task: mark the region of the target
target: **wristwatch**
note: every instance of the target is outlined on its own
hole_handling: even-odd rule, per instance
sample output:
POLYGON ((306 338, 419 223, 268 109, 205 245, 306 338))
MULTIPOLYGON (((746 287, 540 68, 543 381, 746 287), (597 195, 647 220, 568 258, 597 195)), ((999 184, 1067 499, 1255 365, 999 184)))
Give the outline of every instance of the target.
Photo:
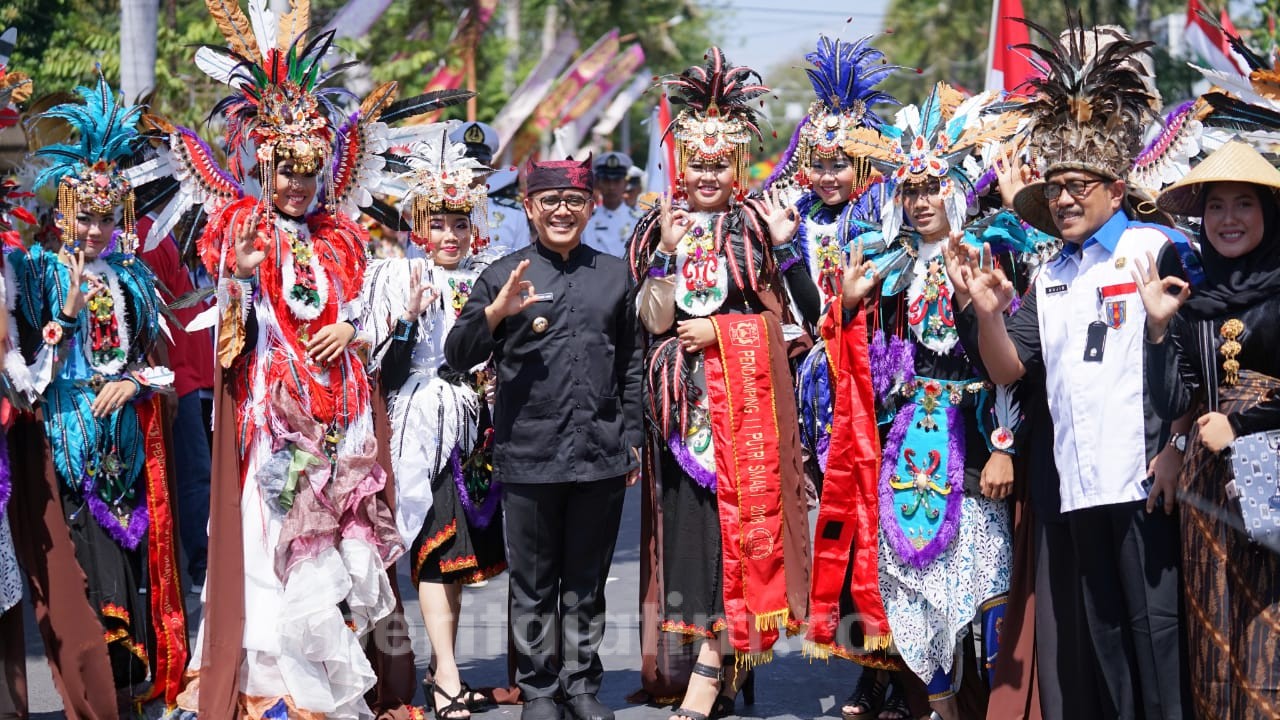
POLYGON ((1185 453, 1186 449, 1188 436, 1184 433, 1173 433, 1168 444, 1181 453, 1185 453))

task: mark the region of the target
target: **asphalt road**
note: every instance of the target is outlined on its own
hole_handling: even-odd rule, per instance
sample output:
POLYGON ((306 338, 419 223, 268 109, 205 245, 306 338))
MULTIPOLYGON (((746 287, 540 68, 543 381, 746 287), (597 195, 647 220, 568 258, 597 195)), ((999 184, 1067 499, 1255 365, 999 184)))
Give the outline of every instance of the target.
MULTIPOLYGON (((664 720, 670 716, 670 708, 628 704, 624 698, 640 688, 640 658, 638 608, 639 548, 639 488, 629 490, 619 539, 607 587, 608 621, 601 654, 607 672, 599 699, 616 710, 619 720, 664 720)), ((839 718, 839 703, 852 689, 857 672, 853 664, 838 660, 811 662, 802 656, 800 638, 783 638, 775 649, 775 661, 757 670, 755 705, 746 707, 739 698, 738 711, 742 718, 839 718)), ((506 574, 479 588, 465 589, 457 650, 463 676, 474 687, 506 684, 506 574)), ((52 720, 65 718, 43 654, 43 647, 28 610, 26 642, 31 720, 52 720)), ((425 665, 426 638, 416 598, 406 594, 406 609, 421 673, 425 665)), ((506 706, 473 716, 480 720, 518 720, 520 707, 506 706)), ((188 594, 194 636, 199 600, 188 594)), ((401 588, 410 588, 407 566, 402 560, 400 570, 401 588)), ((416 703, 426 702, 420 689, 416 703)))

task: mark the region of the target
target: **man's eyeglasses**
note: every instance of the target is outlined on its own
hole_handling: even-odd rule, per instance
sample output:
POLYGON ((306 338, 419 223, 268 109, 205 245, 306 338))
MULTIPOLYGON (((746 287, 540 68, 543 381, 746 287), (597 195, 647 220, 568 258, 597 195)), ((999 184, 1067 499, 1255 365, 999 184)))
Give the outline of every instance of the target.
POLYGON ((1074 179, 1063 182, 1047 182, 1043 188, 1043 196, 1050 202, 1058 200, 1064 191, 1077 201, 1083 199, 1090 191, 1094 185, 1107 182, 1101 179, 1092 179, 1086 180, 1074 179))
POLYGON ((574 193, 573 194, 565 193, 567 194, 543 195, 539 195, 535 199, 542 211, 548 212, 556 210, 562 204, 572 211, 579 211, 586 207, 588 200, 586 196, 574 193))

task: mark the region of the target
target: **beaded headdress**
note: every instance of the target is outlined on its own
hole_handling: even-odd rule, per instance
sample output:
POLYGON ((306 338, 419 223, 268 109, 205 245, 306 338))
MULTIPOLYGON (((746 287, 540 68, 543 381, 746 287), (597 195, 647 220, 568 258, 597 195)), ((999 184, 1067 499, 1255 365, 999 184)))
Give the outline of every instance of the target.
POLYGON ((894 125, 885 125, 878 131, 868 128, 849 129, 843 148, 850 156, 865 157, 888 178, 892 201, 882 205, 883 231, 885 238, 895 238, 901 228, 904 200, 902 190, 905 186, 937 181, 951 228, 962 229, 971 208, 970 195, 987 162, 970 157, 976 153, 981 157, 992 155, 997 148, 1018 132, 1024 117, 1011 108, 989 111, 1000 98, 995 92, 984 92, 968 99, 959 91, 945 83, 939 83, 921 106, 909 105, 899 110, 894 125))
POLYGON ((411 145, 404 160, 410 169, 398 178, 408 186, 402 203, 410 212, 414 239, 419 241, 426 238, 431 215, 446 213, 470 214, 473 231, 477 238, 488 238, 487 220, 488 216, 487 188, 480 180, 489 169, 474 158, 467 155, 466 144, 453 142, 448 139, 449 128, 439 124, 426 138, 411 145))
MULTIPOLYGON (((808 185, 808 170, 814 158, 830 159, 844 153, 843 143, 849 130, 860 127, 878 130, 884 122, 871 108, 880 103, 897 104, 894 98, 874 87, 899 68, 885 64, 883 54, 869 44, 870 36, 851 43, 820 36, 816 50, 804 56, 811 66, 806 71, 817 98, 810 106, 807 115, 797 130, 796 173, 801 185, 808 185)), ((860 165, 854 187, 865 185, 870 171, 869 165, 864 160, 860 165)))
POLYGON ((117 96, 100 73, 95 87, 78 86, 75 91, 84 101, 59 104, 37 117, 66 120, 78 137, 78 142, 50 144, 37 150, 35 155, 46 160, 47 164, 35 178, 33 190, 52 183, 57 186, 57 206, 60 216, 58 221, 64 248, 74 252, 82 247, 76 233, 76 218, 81 210, 112 215, 119 207, 123 212, 119 251, 131 256, 138 245, 135 227, 133 186, 121 171, 120 161, 131 156, 144 137, 135 128, 144 108, 125 104, 123 96, 117 96))
POLYGON ((742 184, 747 180, 750 160, 749 146, 753 137, 763 139, 758 124, 761 115, 749 102, 769 91, 756 71, 749 67, 730 65, 719 47, 712 47, 705 56, 706 64, 692 66, 680 74, 666 77, 662 81, 671 103, 685 106, 666 130, 676 139, 677 177, 683 177, 688 162, 695 158, 705 162, 714 162, 729 157, 735 171, 734 198, 741 201, 745 195, 742 184))

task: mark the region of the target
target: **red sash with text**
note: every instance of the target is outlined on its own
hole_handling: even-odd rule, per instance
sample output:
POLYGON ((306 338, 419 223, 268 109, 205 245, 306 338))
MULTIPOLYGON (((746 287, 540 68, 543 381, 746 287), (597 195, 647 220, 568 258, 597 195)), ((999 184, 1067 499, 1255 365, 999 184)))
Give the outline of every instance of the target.
POLYGON ((149 699, 163 697, 167 707, 173 707, 182 685, 182 678, 188 659, 188 647, 185 611, 174 542, 174 507, 170 499, 168 471, 166 465, 167 452, 162 425, 159 395, 154 395, 135 406, 144 441, 146 496, 150 521, 148 529, 147 552, 149 582, 150 618, 156 643, 154 684, 149 699))
POLYGON ((878 546, 879 510, 877 489, 881 452, 875 416, 874 391, 872 387, 865 315, 862 309, 847 326, 843 324, 842 306, 834 302, 821 326, 835 387, 833 420, 827 466, 815 534, 809 628, 804 652, 812 657, 827 658, 833 653, 842 655, 850 649, 840 647, 835 636, 840 622, 840 596, 851 558, 853 565, 849 589, 862 630, 864 650, 881 650, 890 646, 891 636, 878 584, 878 546))
MULTIPOLYGON (((771 659, 772 647, 789 618, 784 569, 779 435, 768 326, 763 316, 731 314, 712 317, 718 342, 704 352, 717 471, 717 499, 723 551, 723 595, 728 637, 739 661, 752 665, 771 659)), ((789 391, 782 401, 793 402, 789 391)))

